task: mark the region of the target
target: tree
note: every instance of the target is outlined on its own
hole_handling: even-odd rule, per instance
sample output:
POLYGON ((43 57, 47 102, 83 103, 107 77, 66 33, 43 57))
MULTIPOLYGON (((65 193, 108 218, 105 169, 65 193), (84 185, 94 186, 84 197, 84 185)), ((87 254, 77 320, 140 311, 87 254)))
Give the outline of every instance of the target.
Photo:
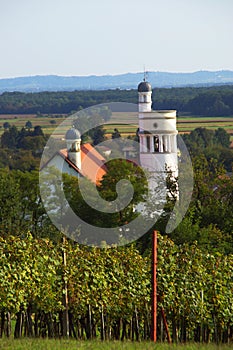
POLYGON ((214 132, 211 130, 205 128, 199 127, 201 128, 197 128, 190 133, 190 138, 191 142, 196 142, 199 146, 200 147, 205 148, 213 145, 214 136, 214 132))
POLYGON ((104 131, 103 126, 99 126, 94 129, 92 138, 93 140, 93 145, 97 145, 102 142, 106 140, 105 133, 105 129, 104 131))
POLYGON ((216 143, 224 147, 228 148, 230 144, 230 134, 228 134, 223 128, 219 128, 215 131, 214 138, 216 143))
POLYGON ((10 126, 9 129, 4 132, 1 137, 1 144, 2 148, 10 148, 15 149, 17 146, 18 139, 19 133, 16 127, 16 126, 12 125, 14 126, 10 126))
POLYGON ((26 150, 30 150, 36 154, 41 154, 45 145, 45 138, 42 136, 26 136, 22 138, 21 137, 19 144, 18 143, 19 148, 25 149, 26 150))
POLYGON ((34 127, 33 136, 44 136, 44 134, 42 130, 41 126, 37 125, 39 126, 36 126, 34 127))
POLYGON ((203 154, 192 158, 194 174, 194 187, 192 196, 192 200, 190 204, 189 209, 183 221, 172 234, 171 237, 178 243, 198 241, 200 245, 209 240, 211 249, 215 247, 218 250, 228 253, 233 251, 232 240, 232 199, 233 187, 232 178, 226 175, 224 168, 213 158, 208 160, 203 154))
POLYGON ((4 122, 3 125, 3 127, 5 130, 10 128, 10 123, 8 122, 4 122))
POLYGON ((49 221, 40 197, 38 171, 32 171, 28 172, 22 169, 24 171, 16 170, 5 170, 1 169, 0 174, 0 204, 1 208, 0 229, 0 235, 6 237, 9 235, 21 236, 22 237, 29 231, 35 236, 39 237, 50 236, 49 230, 51 230, 51 238, 56 236, 55 230, 51 228, 51 224, 49 221))
POLYGON ((32 150, 23 150, 20 149, 13 152, 12 153, 11 157, 8 161, 8 164, 7 164, 11 170, 14 170, 29 171, 35 170, 39 168, 39 158, 34 157, 31 151, 32 150))
POLYGON ((31 121, 27 121, 25 124, 26 129, 30 130, 31 128, 32 130, 32 125, 31 121))
POLYGON ((13 233, 17 235, 23 233, 23 231, 21 223, 23 223, 23 214, 21 208, 21 204, 20 189, 19 182, 15 180, 11 173, 8 171, 0 171, 0 205, 1 209, 0 228, 0 236, 6 236, 13 233))
MULTIPOLYGON (((133 188, 133 197, 131 201, 127 207, 122 210, 119 210, 117 223, 122 225, 123 224, 131 221, 134 217, 138 215, 135 211, 135 206, 139 203, 144 201, 144 197, 147 192, 147 180, 143 171, 140 167, 133 163, 123 159, 116 159, 114 160, 110 160, 107 164, 107 173, 103 177, 99 190, 104 199, 108 201, 112 201, 116 200, 117 196, 116 187, 120 180, 128 180, 133 188)), ((129 188, 129 184, 126 182, 124 190, 122 189, 120 190, 124 191, 124 195, 127 199, 129 188)), ((116 221, 114 224, 116 225, 116 221)))
POLYGON ((232 168, 232 151, 229 147, 230 141, 230 135, 223 128, 219 128, 215 131, 204 128, 196 128, 188 135, 183 135, 183 138, 190 152, 191 156, 195 157, 197 154, 201 155, 201 154, 205 156, 209 163, 215 160, 219 165, 224 164, 226 170, 231 172, 232 168))
POLYGON ((135 207, 139 202, 144 200, 144 196, 147 191, 147 182, 144 174, 141 168, 132 163, 125 160, 120 160, 116 159, 108 162, 107 165, 108 170, 106 176, 105 174, 98 188, 99 195, 96 195, 96 186, 88 180, 84 178, 80 178, 80 179, 64 175, 64 191, 67 199, 72 208, 83 221, 101 227, 117 227, 131 221, 135 217, 139 214, 135 212, 135 207), (122 209, 121 208, 122 201, 128 202, 128 197, 131 198, 129 194, 129 184, 127 183, 121 184, 121 194, 123 197, 117 199, 116 185, 121 180, 128 180, 133 188, 133 197, 129 204, 122 209), (84 200, 79 185, 81 181, 83 186, 85 186, 86 192, 90 199, 90 203, 94 200, 98 204, 98 196, 101 195, 103 201, 101 201, 101 211, 92 207, 84 200), (113 212, 109 213, 108 208, 112 205, 112 201, 114 201, 114 208, 113 212), (118 203, 120 209, 118 209, 118 203))
POLYGON ((112 134, 112 139, 120 138, 121 136, 121 135, 118 129, 116 128, 114 128, 114 132, 112 134))

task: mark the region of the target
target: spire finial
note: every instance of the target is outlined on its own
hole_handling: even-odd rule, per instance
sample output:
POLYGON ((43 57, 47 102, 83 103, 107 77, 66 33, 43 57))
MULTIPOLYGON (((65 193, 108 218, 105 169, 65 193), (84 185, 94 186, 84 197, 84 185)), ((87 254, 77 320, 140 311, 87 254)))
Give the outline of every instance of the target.
POLYGON ((147 81, 148 73, 146 70, 145 65, 144 66, 144 77, 143 81, 146 82, 147 81))

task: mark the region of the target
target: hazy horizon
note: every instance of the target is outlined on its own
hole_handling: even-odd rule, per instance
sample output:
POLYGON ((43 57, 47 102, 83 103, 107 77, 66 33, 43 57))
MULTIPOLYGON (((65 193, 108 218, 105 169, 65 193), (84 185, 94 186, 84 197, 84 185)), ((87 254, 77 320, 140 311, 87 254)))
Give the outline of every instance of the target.
MULTIPOLYGON (((7 77, 1 78, 0 76, 0 80, 7 79, 23 78, 38 77, 55 76, 67 78, 65 77, 95 77, 110 76, 114 76, 132 74, 140 74, 144 75, 144 71, 136 71, 134 72, 126 72, 115 74, 94 74, 80 75, 82 74, 76 75, 72 75, 52 74, 35 74, 20 76, 7 77)), ((233 70, 227 69, 212 70, 200 69, 201 70, 191 71, 147 71, 147 73, 154 73, 183 74, 191 74, 201 72, 215 72, 228 71, 233 72, 233 70)))

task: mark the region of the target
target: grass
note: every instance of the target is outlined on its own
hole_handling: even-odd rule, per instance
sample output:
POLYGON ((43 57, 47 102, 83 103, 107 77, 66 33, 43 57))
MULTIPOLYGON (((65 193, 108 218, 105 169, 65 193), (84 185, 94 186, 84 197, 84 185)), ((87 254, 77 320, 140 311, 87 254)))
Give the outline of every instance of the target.
POLYGON ((232 133, 233 125, 233 118, 231 117, 178 117, 177 122, 177 127, 179 132, 189 132, 193 130, 198 127, 201 127, 210 129, 215 130, 218 128, 224 128, 228 133, 232 133))
POLYGON ((184 344, 178 345, 174 344, 170 345, 166 343, 162 344, 161 343, 143 342, 139 343, 135 342, 126 342, 114 341, 110 342, 92 341, 80 341, 72 340, 34 339, 22 338, 24 339, 7 339, 3 338, 5 339, 0 339, 0 349, 5 350, 72 350, 76 349, 86 350, 150 350, 154 349, 161 350, 219 350, 228 350, 233 349, 233 345, 220 345, 218 346, 214 344, 202 345, 204 344, 184 344))
POLYGON ((108 125, 111 121, 112 124, 118 124, 122 123, 129 124, 137 124, 138 122, 138 113, 136 112, 113 112, 111 118, 109 122, 108 120, 108 125))
POLYGON ((4 131, 3 124, 6 122, 10 123, 10 125, 14 125, 19 129, 20 129, 25 126, 26 121, 31 121, 33 127, 39 125, 42 127, 43 131, 47 134, 51 134, 54 129, 65 119, 62 115, 57 118, 56 116, 56 118, 52 115, 44 117, 38 117, 37 115, 33 114, 25 114, 21 115, 15 114, 11 114, 13 115, 0 115, 0 136, 4 131), (54 120, 57 124, 51 124, 50 120, 54 120))
MULTIPOLYGON (((228 133, 233 134, 233 117, 191 117, 183 116, 177 118, 177 128, 180 133, 187 132, 188 133, 198 127, 201 127, 210 129, 215 130, 220 127, 225 129, 228 133)), ((107 135, 113 132, 116 127, 123 136, 135 134, 137 128, 138 122, 138 117, 137 113, 131 112, 126 114, 118 112, 113 114, 110 121, 105 127, 107 135), (129 125, 122 125, 119 123, 125 123, 129 125)))
MULTIPOLYGON (((51 115, 49 116, 39 116, 31 114, 18 115, 13 114, 11 115, 0 115, 0 136, 4 131, 3 125, 6 121, 20 129, 25 126, 25 124, 29 119, 31 122, 33 127, 37 125, 41 126, 45 134, 49 135, 59 126, 61 122, 65 120, 65 115, 60 115, 59 117, 51 115), (51 124, 51 120, 55 120, 56 124, 51 124)), ((228 133, 233 134, 233 117, 204 117, 182 116, 177 117, 177 128, 180 133, 188 133, 198 127, 205 127, 214 130, 220 127, 225 129, 228 133)), ((126 137, 129 135, 135 135, 136 130, 138 125, 138 112, 113 112, 110 120, 105 127, 107 136, 109 137, 116 127, 122 135, 126 137)), ((62 137, 61 133, 63 128, 66 129, 65 123, 63 127, 60 127, 58 132, 57 137, 62 137)), ((67 120, 68 125, 71 123, 67 120)))

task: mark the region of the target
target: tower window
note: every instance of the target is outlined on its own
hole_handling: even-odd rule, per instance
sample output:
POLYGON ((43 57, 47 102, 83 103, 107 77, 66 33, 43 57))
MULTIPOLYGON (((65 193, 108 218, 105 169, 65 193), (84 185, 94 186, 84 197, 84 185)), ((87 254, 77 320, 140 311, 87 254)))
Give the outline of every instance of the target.
POLYGON ((146 137, 147 142, 146 147, 147 145, 147 150, 145 151, 150 152, 150 137, 146 137))
POLYGON ((159 152, 159 137, 158 136, 154 136, 154 152, 159 152))
POLYGON ((155 123, 153 125, 155 129, 159 126, 157 125, 159 124, 155 123))

